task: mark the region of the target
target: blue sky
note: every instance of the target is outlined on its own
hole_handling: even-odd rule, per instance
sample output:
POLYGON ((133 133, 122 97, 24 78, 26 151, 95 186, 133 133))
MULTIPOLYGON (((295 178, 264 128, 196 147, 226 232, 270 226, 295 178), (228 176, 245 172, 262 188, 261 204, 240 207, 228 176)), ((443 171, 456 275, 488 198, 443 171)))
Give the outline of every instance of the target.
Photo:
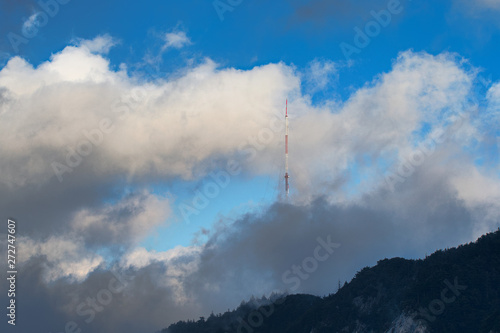
POLYGON ((169 323, 235 307, 246 297, 289 288, 280 277, 290 266, 308 256, 318 237, 330 236, 343 246, 330 264, 321 266, 311 279, 302 283, 299 292, 321 295, 332 291, 331 281, 350 280, 357 270, 385 257, 419 258, 440 248, 455 246, 498 228, 500 193, 500 64, 499 0, 396 1, 260 0, 120 1, 7 0, 0 3, 0 193, 0 212, 22 222, 25 251, 19 260, 29 273, 23 286, 42 327, 54 332, 70 319, 88 327, 68 298, 69 289, 78 301, 106 282, 102 274, 109 266, 141 276, 128 291, 145 309, 110 307, 106 309, 111 316, 96 317, 89 332, 159 330, 169 323), (286 98, 290 117, 290 198, 284 201, 284 115, 286 98), (44 298, 33 290, 44 290, 44 298))
MULTIPOLYGON (((281 61, 303 68, 314 58, 344 61, 339 44, 344 42, 353 44, 355 26, 362 28, 373 19, 370 14, 387 8, 387 2, 375 2, 370 6, 366 4, 346 13, 327 12, 322 14, 312 13, 309 18, 299 12, 319 1, 275 1, 271 3, 244 0, 231 11, 224 12, 222 22, 211 1, 180 2, 158 1, 147 1, 141 4, 112 1, 91 1, 81 2, 72 0, 68 4, 60 5, 59 11, 27 44, 20 47, 20 53, 35 65, 47 60, 53 53, 61 50, 74 38, 91 39, 100 34, 109 34, 121 42, 109 55, 113 64, 140 62, 146 53, 158 49, 160 35, 175 28, 186 31, 193 43, 188 50, 164 53, 161 71, 172 72, 187 59, 209 57, 222 65, 245 69, 258 65, 281 61)), ((403 50, 411 49, 436 54, 444 51, 455 52, 470 60, 475 66, 485 68, 494 81, 500 75, 496 60, 496 47, 499 41, 498 25, 493 12, 482 15, 471 13, 471 9, 458 1, 442 1, 438 3, 401 1, 401 14, 393 14, 389 25, 382 30, 361 53, 353 56, 354 65, 342 71, 339 88, 348 89, 351 85, 358 87, 379 73, 390 69, 392 60, 403 50)), ((10 31, 19 34, 25 19, 42 8, 28 2, 24 9, 19 8, 8 18, 10 31)), ((7 53, 16 54, 4 38, 2 47, 7 53)), ((350 91, 342 91, 345 97, 350 91)))

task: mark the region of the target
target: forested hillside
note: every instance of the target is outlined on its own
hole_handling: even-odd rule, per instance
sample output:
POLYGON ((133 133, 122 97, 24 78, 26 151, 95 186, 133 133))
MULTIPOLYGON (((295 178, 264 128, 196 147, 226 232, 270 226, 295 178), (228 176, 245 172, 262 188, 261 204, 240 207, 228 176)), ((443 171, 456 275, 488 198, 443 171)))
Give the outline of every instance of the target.
MULTIPOLYGON (((375 267, 361 269, 350 283, 345 284, 336 293, 323 298, 309 295, 273 295, 269 298, 253 299, 248 302, 243 302, 237 309, 194 321, 178 322, 163 330, 162 333, 222 333, 227 332, 296 333, 367 332, 482 332, 488 333, 500 332, 500 231, 485 235, 473 243, 446 250, 440 250, 422 260, 409 260, 398 258, 380 260, 375 267)), ((332 291, 336 289, 337 281, 332 281, 332 291)))

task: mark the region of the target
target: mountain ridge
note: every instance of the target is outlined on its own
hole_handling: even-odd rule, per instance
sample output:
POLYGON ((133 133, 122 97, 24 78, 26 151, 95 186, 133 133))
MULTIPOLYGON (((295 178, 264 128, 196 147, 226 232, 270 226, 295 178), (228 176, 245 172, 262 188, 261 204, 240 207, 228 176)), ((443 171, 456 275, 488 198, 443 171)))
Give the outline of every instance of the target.
POLYGON ((443 250, 438 250, 424 259, 411 260, 397 257, 379 260, 375 266, 362 268, 350 282, 346 283, 333 294, 323 297, 302 294, 290 295, 274 295, 244 302, 235 310, 216 315, 212 314, 206 319, 202 317, 197 321, 180 321, 162 330, 161 333, 255 333, 278 333, 385 332, 389 333, 464 332, 500 333, 500 227, 497 231, 483 235, 474 242, 443 250))

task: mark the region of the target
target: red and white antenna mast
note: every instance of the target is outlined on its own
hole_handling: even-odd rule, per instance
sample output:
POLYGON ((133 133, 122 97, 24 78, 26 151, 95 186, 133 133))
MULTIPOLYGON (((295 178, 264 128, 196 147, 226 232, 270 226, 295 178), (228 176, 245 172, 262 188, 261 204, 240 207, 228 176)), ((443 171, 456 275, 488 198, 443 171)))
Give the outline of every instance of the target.
POLYGON ((285 177, 284 175, 285 181, 285 188, 286 196, 288 199, 289 191, 289 183, 288 164, 288 142, 289 126, 288 121, 287 104, 288 104, 286 99, 286 108, 285 123, 286 127, 285 134, 285 177))

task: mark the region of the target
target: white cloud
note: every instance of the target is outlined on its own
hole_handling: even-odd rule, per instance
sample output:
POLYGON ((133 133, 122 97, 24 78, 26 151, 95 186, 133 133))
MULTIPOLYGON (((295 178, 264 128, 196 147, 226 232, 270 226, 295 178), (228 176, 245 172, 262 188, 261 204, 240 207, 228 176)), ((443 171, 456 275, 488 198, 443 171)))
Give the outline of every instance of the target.
POLYGON ((126 268, 131 267, 138 269, 143 268, 149 265, 154 262, 163 262, 167 264, 171 263, 180 258, 187 257, 193 257, 201 252, 201 248, 194 246, 188 247, 178 246, 172 249, 162 252, 152 251, 148 251, 144 248, 138 247, 134 249, 128 253, 123 257, 121 262, 122 266, 126 268))
POLYGON ((162 48, 162 50, 165 50, 171 48, 179 49, 192 44, 191 40, 189 39, 184 31, 176 31, 172 32, 166 33, 164 37, 165 43, 162 48))
POLYGON ((86 249, 82 238, 67 236, 54 236, 42 241, 35 241, 28 237, 20 237, 19 242, 23 244, 23 251, 20 251, 18 258, 19 264, 24 264, 29 260, 41 256, 46 256, 45 262, 44 277, 47 282, 55 281, 55 280, 66 277, 79 281, 83 281, 91 272, 104 262, 102 257, 86 249))
MULTIPOLYGON (((75 149, 78 144, 87 140, 83 132, 99 128, 100 121, 105 118, 110 119, 115 129, 85 160, 95 173, 103 175, 116 172, 131 175, 160 174, 167 176, 193 177, 193 172, 212 156, 223 154, 228 155, 234 154, 240 145, 268 124, 273 112, 281 109, 285 95, 284 91, 299 84, 289 68, 281 64, 257 67, 250 71, 238 71, 231 69, 218 70, 213 62, 209 61, 197 67, 187 69, 184 75, 172 81, 142 84, 120 72, 109 71, 109 61, 100 55, 93 54, 83 47, 69 47, 54 55, 51 60, 35 68, 19 57, 10 60, 0 72, 0 84, 12 97, 9 104, 4 105, 3 120, 0 124, 2 140, 0 151, 10 154, 11 158, 0 162, 3 171, 0 181, 11 184, 42 183, 55 175, 50 163, 54 161, 66 163, 67 149, 75 149), (228 121, 242 126, 226 127, 228 121), (241 105, 236 113, 235 105, 241 105), (248 115, 253 115, 249 122, 248 115)), ((273 144, 279 143, 277 137, 273 144)))
POLYGON ((498 182, 498 178, 490 175, 481 174, 478 169, 471 166, 467 173, 467 176, 463 174, 454 176, 452 182, 456 189, 459 197, 472 207, 475 207, 485 205, 496 205, 500 200, 500 183, 498 182))
POLYGON ((100 209, 83 209, 76 213, 72 223, 73 230, 86 239, 90 243, 96 243, 105 245, 122 244, 129 242, 133 243, 139 241, 153 230, 157 226, 165 222, 169 216, 170 212, 170 208, 168 199, 155 196, 147 192, 131 195, 114 204, 108 204, 100 209))
POLYGON ((337 65, 332 61, 328 60, 322 61, 315 59, 308 64, 305 75, 305 82, 307 90, 312 93, 325 89, 331 82, 333 78, 337 76, 337 65))
POLYGON ((78 41, 78 45, 83 48, 85 48, 89 51, 93 53, 108 54, 111 48, 117 44, 117 41, 107 34, 98 36, 91 40, 82 39, 78 41))
POLYGON ((85 47, 80 47, 68 46, 62 52, 52 55, 50 60, 41 64, 36 68, 20 57, 13 57, 0 72, 0 86, 14 94, 16 98, 25 97, 35 97, 37 92, 45 91, 52 92, 58 85, 65 84, 81 84, 79 88, 83 89, 98 85, 107 81, 117 84, 123 77, 123 73, 119 72, 110 72, 108 60, 99 55, 93 54, 85 47))
POLYGON ((180 305, 188 303, 192 297, 186 284, 186 278, 197 272, 200 259, 200 254, 203 248, 194 246, 188 247, 178 246, 170 250, 162 252, 148 251, 141 247, 136 248, 124 255, 121 260, 121 266, 127 269, 132 268, 135 270, 140 270, 156 263, 161 263, 165 270, 163 274, 157 277, 157 285, 172 290, 173 294, 173 301, 180 305))
MULTIPOLYGON (((345 175, 355 161, 368 157, 374 160, 381 159, 385 165, 398 162, 399 156, 404 156, 424 138, 416 138, 414 134, 426 121, 433 130, 445 126, 449 119, 462 110, 473 81, 473 75, 463 70, 453 56, 448 54, 433 56, 423 53, 403 52, 396 60, 391 71, 379 76, 370 84, 358 90, 345 102, 328 110, 310 108, 307 104, 292 104, 288 111, 293 115, 296 109, 309 109, 308 113, 290 121, 293 127, 290 144, 294 151, 291 155, 291 168, 295 181, 294 185, 303 198, 306 193, 322 192, 331 194, 332 188, 328 186, 345 175)), ((376 170, 375 163, 367 163, 363 170, 368 173, 375 173, 370 179, 365 179, 364 183, 382 181, 381 170, 376 170)), ((335 197, 343 198, 341 193, 335 197)))
POLYGON ((490 111, 494 112, 498 115, 500 115, 500 82, 496 82, 498 83, 493 84, 491 88, 488 90, 487 94, 487 98, 489 103, 490 111))

